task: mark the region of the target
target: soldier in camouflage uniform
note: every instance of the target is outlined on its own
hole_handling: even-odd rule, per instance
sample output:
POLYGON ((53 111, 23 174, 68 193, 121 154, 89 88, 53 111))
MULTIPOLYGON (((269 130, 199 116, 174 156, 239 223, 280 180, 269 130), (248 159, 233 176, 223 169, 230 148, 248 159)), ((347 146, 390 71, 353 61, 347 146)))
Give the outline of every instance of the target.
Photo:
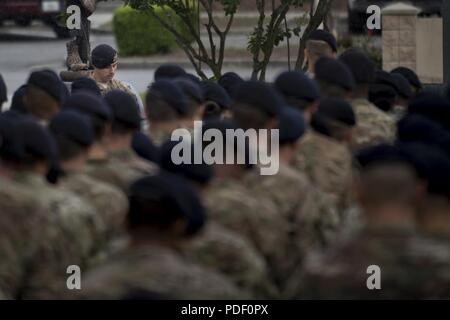
POLYGON ((145 114, 143 104, 140 96, 130 84, 116 79, 114 79, 118 64, 118 55, 116 50, 108 45, 104 44, 96 46, 92 52, 91 57, 94 70, 88 73, 88 77, 92 78, 97 84, 102 94, 105 95, 112 90, 118 90, 126 92, 134 98, 139 107, 139 109, 144 125, 145 121, 145 114))
POLYGON ((415 217, 423 195, 420 191, 422 182, 418 178, 414 168, 395 148, 384 145, 367 152, 359 158, 362 169, 358 191, 358 198, 366 219, 366 227, 354 238, 323 255, 312 255, 305 267, 300 287, 290 291, 290 297, 315 298, 376 299, 405 299, 450 298, 450 259, 448 245, 417 233, 415 217), (370 285, 377 285, 377 281, 372 279, 377 276, 379 271, 379 290, 369 290, 370 285), (379 267, 375 272, 368 269, 369 265, 379 267))
POLYGON ((118 299, 131 289, 150 291, 164 297, 183 299, 222 299, 243 298, 248 297, 230 283, 228 279, 210 270, 189 261, 180 254, 183 243, 200 231, 204 222, 204 213, 194 190, 189 187, 184 180, 166 173, 144 178, 134 183, 130 191, 130 211, 128 215, 128 223, 130 234, 132 239, 130 248, 115 258, 88 273, 84 278, 81 294, 77 297, 101 299, 118 299))
POLYGON ((369 85, 373 80, 375 71, 375 67, 372 61, 362 52, 356 49, 350 49, 340 56, 339 60, 346 64, 352 72, 357 86, 353 92, 351 101, 356 117, 357 126, 354 134, 353 149, 358 149, 378 144, 384 142, 394 142, 396 133, 394 120, 387 114, 379 109, 368 101, 369 85))
POLYGON ((146 95, 145 108, 146 116, 149 122, 149 129, 148 133, 153 142, 158 145, 162 145, 165 141, 170 140, 173 130, 182 127, 182 119, 185 118, 188 112, 188 101, 181 88, 171 81, 163 79, 155 82, 149 88, 146 95))
POLYGON ((96 241, 101 249, 97 259, 102 259, 105 255, 109 255, 122 242, 125 236, 124 222, 128 207, 127 199, 123 192, 116 187, 91 178, 84 171, 88 156, 88 148, 93 142, 94 137, 93 130, 88 118, 77 112, 70 110, 62 112, 53 118, 49 124, 49 128, 57 143, 59 151, 60 164, 63 171, 63 175, 57 185, 80 196, 86 203, 90 203, 97 210, 98 218, 102 221, 101 225, 102 229, 97 230, 97 236, 96 241))
MULTIPOLYGON (((77 265, 83 268, 89 260, 98 250, 95 238, 97 230, 102 228, 101 222, 97 218, 97 213, 95 209, 71 192, 58 189, 46 182, 44 176, 48 167, 48 160, 53 154, 52 142, 49 135, 43 127, 31 120, 17 121, 17 133, 20 137, 20 147, 22 151, 16 162, 16 169, 13 173, 12 181, 23 191, 24 201, 33 201, 38 204, 37 213, 41 207, 51 227, 48 231, 43 224, 43 240, 35 242, 39 251, 36 255, 31 251, 27 267, 30 273, 25 287, 21 289, 20 296, 24 298, 49 298, 58 288, 66 285, 66 268, 70 265, 77 265), (37 257, 39 263, 33 262, 33 256, 37 257)), ((35 250, 31 246, 29 250, 35 250)))
MULTIPOLYGON (((185 256, 202 265, 214 269, 214 270, 227 276, 236 285, 240 288, 251 293, 257 298, 273 298, 278 297, 278 292, 269 279, 267 266, 265 260, 261 255, 249 241, 241 235, 217 223, 210 221, 191 241, 184 243, 183 250, 185 256)), ((204 163, 198 164, 194 164, 195 150, 193 144, 187 144, 191 149, 191 163, 176 165, 172 158, 172 151, 178 144, 178 142, 168 141, 161 148, 161 152, 160 165, 162 169, 184 177, 201 195, 202 203, 206 202, 204 193, 208 190, 210 181, 213 177, 212 167, 204 163)))

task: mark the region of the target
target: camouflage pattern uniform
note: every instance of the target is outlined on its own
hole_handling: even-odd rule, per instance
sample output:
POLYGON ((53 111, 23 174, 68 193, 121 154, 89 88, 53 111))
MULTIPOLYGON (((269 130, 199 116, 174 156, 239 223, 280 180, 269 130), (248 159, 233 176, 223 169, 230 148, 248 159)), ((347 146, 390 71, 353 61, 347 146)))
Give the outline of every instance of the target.
POLYGON ((389 143, 395 141, 396 131, 395 122, 393 118, 365 99, 354 99, 351 103, 356 116, 356 122, 357 124, 356 129, 353 135, 353 149, 358 149, 371 146, 385 142, 389 143))
POLYGON ((115 90, 119 90, 124 91, 132 95, 133 96, 135 96, 134 91, 130 85, 123 82, 119 80, 113 79, 106 83, 99 82, 94 79, 93 75, 93 71, 92 71, 87 75, 96 82, 103 96, 107 94, 110 91, 115 90))
POLYGON ((317 133, 311 129, 308 130, 300 141, 297 153, 294 157, 293 167, 307 176, 310 181, 321 190, 330 195, 334 198, 340 212, 346 209, 352 204, 353 196, 351 193, 353 180, 352 163, 352 155, 345 145, 324 135, 317 133))
POLYGON ((367 228, 356 237, 348 242, 325 255, 312 255, 305 266, 300 290, 293 290, 290 297, 338 299, 401 299, 450 298, 450 256, 449 243, 444 244, 417 234, 413 230, 403 229, 379 229, 367 228), (380 267, 381 290, 369 290, 367 286, 369 276, 374 273, 367 273, 367 268, 372 265, 376 265, 380 267))
POLYGON ((204 196, 206 209, 211 220, 216 222, 236 232, 250 241, 255 248, 264 256, 268 265, 271 281, 275 282, 282 269, 286 255, 283 249, 289 247, 289 224, 280 217, 276 207, 270 199, 258 198, 242 183, 232 178, 213 181, 204 196))
POLYGON ((174 250, 158 245, 148 245, 144 247, 130 249, 99 267, 93 269, 84 276, 82 288, 79 293, 74 293, 73 298, 96 299, 120 299, 131 290, 140 290, 152 292, 169 299, 230 299, 247 298, 248 296, 240 291, 227 279, 219 274, 183 259, 181 255, 174 250))
POLYGON ((23 296, 27 298, 49 298, 59 288, 66 286, 66 268, 70 265, 78 265, 81 269, 85 266, 91 257, 96 254, 99 249, 95 242, 97 230, 102 230, 103 226, 95 209, 76 195, 68 191, 58 189, 46 182, 43 177, 30 173, 21 172, 16 174, 14 180, 27 195, 43 206, 52 228, 53 236, 56 240, 41 244, 52 248, 46 251, 52 252, 53 256, 47 257, 40 255, 41 263, 36 264, 32 272, 40 275, 30 280, 23 296), (63 234, 60 239, 56 234, 63 234), (56 261, 56 265, 51 264, 56 261))
POLYGON ((247 292, 251 292, 254 297, 262 299, 267 298, 274 298, 278 296, 276 289, 269 280, 267 267, 264 259, 248 241, 240 235, 222 226, 213 222, 209 222, 201 232, 183 246, 184 255, 191 260, 201 265, 212 269, 226 276, 239 288, 247 292))
POLYGON ((156 173, 158 169, 155 164, 141 158, 130 148, 130 149, 110 153, 109 158, 101 160, 95 160, 89 161, 85 172, 92 177, 117 187, 126 194, 128 193, 128 188, 133 182, 142 177, 148 175, 152 175, 156 173))
POLYGON ((279 170, 276 175, 261 176, 256 170, 252 170, 245 176, 244 183, 257 199, 270 199, 276 206, 279 218, 283 220, 289 228, 288 233, 289 239, 288 246, 282 249, 285 255, 277 277, 278 283, 281 287, 285 286, 292 271, 300 265, 306 252, 314 248, 321 248, 333 240, 332 236, 336 231, 339 221, 339 217, 334 204, 328 196, 315 188, 304 175, 287 165, 280 163, 279 170))
POLYGON ((125 239, 125 232, 124 228, 126 215, 128 210, 128 200, 124 193, 116 187, 94 179, 82 172, 67 172, 59 181, 59 186, 76 194, 95 208, 102 222, 103 229, 98 231, 98 243, 102 244, 101 249, 100 256, 96 258, 101 260, 105 255, 109 255, 121 246, 125 239))
MULTIPOLYGON (((35 264, 44 256, 48 258, 52 258, 51 251, 45 252, 45 249, 51 249, 51 244, 58 238, 52 235, 61 235, 56 232, 51 232, 56 230, 51 230, 45 207, 41 206, 37 200, 26 191, 12 181, 0 178, 0 210, 1 214, 0 227, 0 299, 18 299, 27 295, 29 290, 30 284, 34 281, 35 277, 40 277, 39 273, 34 272, 35 264)), ((50 265, 56 261, 43 260, 50 265)))

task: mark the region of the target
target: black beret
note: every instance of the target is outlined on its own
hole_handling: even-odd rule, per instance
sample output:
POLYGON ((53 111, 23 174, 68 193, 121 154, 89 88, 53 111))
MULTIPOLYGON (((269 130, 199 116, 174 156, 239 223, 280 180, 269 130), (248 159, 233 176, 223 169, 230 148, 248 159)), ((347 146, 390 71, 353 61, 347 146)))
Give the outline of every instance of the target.
POLYGON ((301 100, 305 100, 309 102, 315 101, 320 98, 320 92, 316 82, 312 80, 302 72, 298 71, 287 71, 280 74, 276 79, 274 84, 276 89, 286 98, 292 98, 301 100))
POLYGON ((92 64, 95 67, 99 69, 103 69, 107 67, 116 62, 117 62, 118 55, 117 57, 117 51, 113 48, 110 46, 106 44, 101 44, 94 48, 92 52, 91 58, 92 64))
POLYGON ((240 103, 254 107, 270 116, 277 116, 280 109, 284 104, 283 98, 281 96, 273 87, 266 83, 255 81, 247 81, 240 84, 236 91, 234 99, 236 103, 240 103))
POLYGON ((185 219, 187 223, 185 234, 194 234, 200 230, 206 221, 206 216, 204 208, 197 193, 185 178, 163 171, 156 175, 145 177, 138 180, 131 185, 129 195, 130 206, 128 217, 128 221, 131 226, 167 226, 179 219, 185 219))
POLYGON ((0 108, 2 104, 7 101, 7 88, 3 78, 1 74, 0 75, 0 108))
POLYGON ((186 73, 186 74, 181 75, 178 77, 176 78, 180 78, 189 80, 197 84, 198 85, 200 85, 200 81, 201 82, 199 77, 195 75, 190 73, 186 73))
POLYGON ((399 67, 392 70, 391 73, 395 73, 403 75, 409 82, 412 86, 418 89, 422 89, 422 85, 416 73, 412 70, 408 68, 404 67, 399 67))
POLYGON ((304 134, 305 130, 305 121, 302 112, 299 111, 291 107, 285 106, 287 107, 282 108, 279 115, 279 138, 280 144, 283 144, 296 141, 304 134))
POLYGON ((342 99, 338 98, 327 98, 322 100, 316 112, 319 115, 324 118, 336 121, 349 126, 356 126, 356 119, 355 114, 351 105, 346 101, 342 99))
POLYGON ((337 44, 336 39, 333 34, 330 33, 324 30, 323 30, 318 29, 311 32, 308 37, 308 40, 312 40, 323 41, 327 43, 331 48, 333 52, 337 53, 337 44))
POLYGON ((111 112, 108 106, 105 102, 104 99, 88 92, 79 92, 70 96, 63 105, 63 108, 74 109, 90 116, 94 116, 104 120, 108 121, 112 118, 111 112))
POLYGON ((419 94, 409 101, 408 112, 411 113, 417 113, 422 115, 430 119, 439 123, 447 129, 450 129, 450 101, 446 99, 440 95, 424 92, 419 93, 419 94))
MULTIPOLYGON (((229 119, 224 120, 214 119, 210 119, 212 120, 207 120, 203 122, 202 129, 202 137, 206 131, 211 129, 214 130, 218 130, 224 138, 227 134, 228 129, 234 131, 240 129, 235 122, 229 119)), ((249 140, 245 138, 245 144, 243 146, 237 142, 237 139, 235 135, 234 148, 235 155, 239 154, 244 156, 244 164, 247 169, 254 167, 250 155, 251 150, 249 140)), ((224 143, 223 148, 222 154, 226 156, 226 151, 229 146, 224 143)), ((208 142, 204 142, 204 146, 208 145, 208 142)))
POLYGON ((351 72, 349 68, 343 63, 338 60, 326 57, 322 57, 316 62, 315 67, 315 76, 317 80, 326 82, 340 87, 348 91, 354 90, 355 85, 355 81, 351 72))
POLYGON ((407 114, 404 118, 397 122, 397 136, 399 141, 403 143, 412 142, 420 142, 432 145, 440 145, 444 143, 443 139, 445 139, 447 134, 445 131, 438 123, 418 114, 407 114))
POLYGON ((13 161, 16 161, 22 158, 24 154, 23 145, 21 142, 21 137, 18 133, 17 128, 17 121, 21 119, 20 114, 10 110, 6 111, 7 112, 0 113, 0 155, 2 158, 6 158, 13 161))
POLYGON ((173 64, 167 63, 169 64, 163 64, 158 67, 155 71, 154 76, 154 81, 158 81, 163 79, 170 80, 186 75, 186 71, 181 67, 179 65, 173 64))
POLYGON ((374 83, 387 85, 394 89, 396 93, 400 90, 397 83, 394 77, 394 74, 389 73, 383 70, 376 70, 374 76, 374 83))
POLYGON ((128 93, 124 91, 120 90, 112 90, 107 93, 104 98, 105 102, 107 103, 112 113, 113 121, 121 122, 135 129, 140 128, 141 123, 141 119, 139 107, 135 98, 128 93))
POLYGON ((93 129, 91 123, 88 118, 84 115, 76 111, 72 110, 65 110, 55 115, 51 120, 49 124, 49 129, 51 133, 55 136, 61 135, 72 141, 84 146, 90 146, 94 141, 94 134, 93 129))
POLYGON ((208 183, 212 179, 213 175, 213 170, 211 166, 203 162, 199 164, 195 164, 194 157, 194 144, 187 145, 186 148, 190 148, 190 163, 174 164, 172 156, 172 151, 178 144, 187 142, 182 141, 181 142, 168 140, 161 147, 160 155, 161 157, 159 163, 161 168, 170 172, 181 175, 188 179, 204 184, 208 183))
POLYGON ((385 84, 381 84, 375 83, 370 85, 369 90, 369 101, 376 105, 380 109, 386 112, 391 111, 395 101, 397 94, 395 90, 392 86, 385 84))
POLYGON ((427 189, 430 194, 442 195, 450 198, 450 157, 440 149, 434 146, 415 142, 417 143, 411 143, 401 144, 399 147, 401 152, 413 162, 419 176, 427 181, 427 189))
POLYGON ((394 163, 400 163, 411 164, 406 155, 400 151, 400 149, 396 146, 388 144, 380 144, 375 146, 363 149, 357 152, 355 156, 356 159, 361 168, 365 168, 375 164, 394 163))
POLYGON ((187 110, 187 99, 185 95, 181 89, 177 85, 171 81, 165 79, 156 81, 149 87, 148 92, 160 98, 166 102, 169 106, 176 110, 178 114, 182 115, 186 114, 187 110))
POLYGON ((219 85, 216 83, 209 81, 204 81, 202 82, 201 83, 201 88, 206 102, 207 101, 212 101, 216 103, 223 109, 227 109, 231 107, 232 101, 231 97, 229 95, 224 88, 219 85))
POLYGON ((14 110, 25 114, 29 112, 28 111, 24 103, 23 97, 25 96, 26 92, 26 85, 23 85, 17 89, 14 93, 12 98, 10 110, 14 110))
POLYGON ((174 82, 184 93, 187 97, 195 101, 196 103, 201 104, 204 102, 204 98, 203 93, 199 85, 199 84, 196 83, 192 81, 182 77, 183 78, 178 78, 174 80, 174 82))
POLYGON ((52 137, 46 128, 36 122, 32 120, 21 120, 17 122, 17 128, 24 151, 26 157, 31 155, 46 158, 49 162, 56 158, 56 146, 54 141, 52 137))
POLYGON ((159 149, 151 140, 148 135, 145 134, 140 131, 134 133, 132 141, 132 147, 135 152, 142 158, 155 163, 159 160, 159 149))
POLYGON ((31 73, 27 83, 28 85, 32 85, 41 89, 51 96, 56 100, 60 102, 65 98, 64 95, 65 93, 63 88, 65 85, 59 78, 56 73, 50 70, 42 70, 40 71, 35 71, 31 73))
POLYGON ((340 55, 339 60, 346 64, 350 70, 353 76, 354 80, 356 84, 368 84, 372 83, 374 79, 375 70, 375 65, 372 61, 362 50, 356 49, 349 49, 340 55))
POLYGON ((224 88, 231 98, 232 96, 233 98, 234 92, 239 85, 244 82, 244 78, 243 80, 239 75, 234 72, 226 72, 219 78, 218 83, 218 84, 224 88))
POLYGON ((76 92, 81 90, 85 90, 98 96, 101 96, 101 91, 97 84, 93 79, 86 77, 81 77, 72 82, 71 87, 72 94, 76 92))
POLYGON ((408 81, 403 75, 396 73, 392 73, 392 76, 395 82, 397 87, 397 91, 398 95, 405 99, 410 99, 413 95, 413 93, 410 85, 408 81))

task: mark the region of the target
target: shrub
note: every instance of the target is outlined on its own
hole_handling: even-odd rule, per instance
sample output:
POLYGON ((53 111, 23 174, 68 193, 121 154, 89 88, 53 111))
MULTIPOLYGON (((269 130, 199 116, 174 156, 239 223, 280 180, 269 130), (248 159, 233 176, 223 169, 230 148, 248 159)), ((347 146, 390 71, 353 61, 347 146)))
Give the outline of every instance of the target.
MULTIPOLYGON (((146 13, 135 10, 127 6, 116 9, 114 14, 113 23, 113 31, 115 36, 119 51, 122 56, 145 55, 149 55, 157 53, 166 53, 173 49, 176 45, 175 37, 168 31, 153 17, 146 13)), ((185 26, 177 15, 169 9, 170 17, 166 16, 161 8, 155 7, 155 12, 166 21, 176 21, 171 23, 181 34, 189 34, 185 26)))

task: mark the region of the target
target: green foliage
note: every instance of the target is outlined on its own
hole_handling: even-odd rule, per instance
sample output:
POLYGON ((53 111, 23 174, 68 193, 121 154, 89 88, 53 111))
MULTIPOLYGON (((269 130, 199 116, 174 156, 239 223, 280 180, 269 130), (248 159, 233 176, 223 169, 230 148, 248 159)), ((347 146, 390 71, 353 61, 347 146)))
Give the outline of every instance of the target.
MULTIPOLYGON (((125 56, 140 55, 149 55, 157 53, 166 53, 173 49, 176 45, 175 36, 160 23, 152 14, 156 15, 171 26, 184 38, 191 42, 193 38, 192 34, 180 17, 170 7, 155 6, 150 4, 157 2, 163 3, 169 1, 140 1, 139 5, 130 3, 133 7, 127 6, 118 8, 114 14, 113 25, 113 29, 119 49, 121 55, 125 56)), ((197 16, 197 10, 195 6, 191 5, 186 10, 184 14, 194 21, 197 16)))

